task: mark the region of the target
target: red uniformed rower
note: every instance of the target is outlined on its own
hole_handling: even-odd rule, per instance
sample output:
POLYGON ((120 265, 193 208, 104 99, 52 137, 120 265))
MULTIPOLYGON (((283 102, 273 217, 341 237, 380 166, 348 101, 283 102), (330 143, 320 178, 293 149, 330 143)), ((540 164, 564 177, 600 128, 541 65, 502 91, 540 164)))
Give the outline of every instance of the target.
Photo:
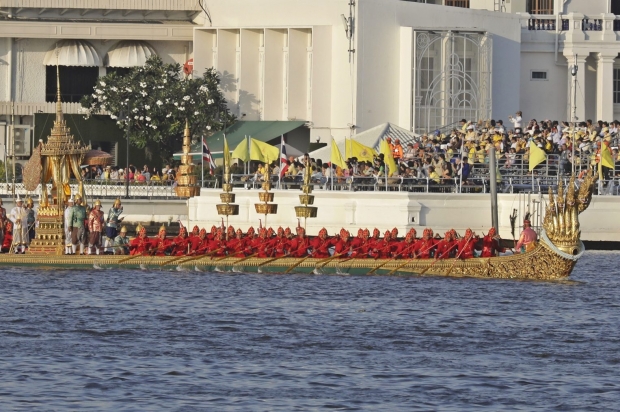
POLYGON ((496 236, 496 232, 495 228, 491 228, 486 236, 483 237, 482 244, 482 252, 481 257, 494 257, 501 253, 505 252, 507 250, 501 247, 500 245, 498 236, 496 236))

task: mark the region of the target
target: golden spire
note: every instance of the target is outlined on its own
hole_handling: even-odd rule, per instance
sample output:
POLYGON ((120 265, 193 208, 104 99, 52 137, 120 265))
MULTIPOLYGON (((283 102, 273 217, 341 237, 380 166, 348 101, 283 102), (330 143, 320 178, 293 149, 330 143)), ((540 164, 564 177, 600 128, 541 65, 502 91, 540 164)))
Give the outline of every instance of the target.
POLYGON ((56 122, 61 123, 64 119, 61 103, 60 79, 59 69, 58 56, 58 51, 57 54, 57 92, 56 113, 56 122))

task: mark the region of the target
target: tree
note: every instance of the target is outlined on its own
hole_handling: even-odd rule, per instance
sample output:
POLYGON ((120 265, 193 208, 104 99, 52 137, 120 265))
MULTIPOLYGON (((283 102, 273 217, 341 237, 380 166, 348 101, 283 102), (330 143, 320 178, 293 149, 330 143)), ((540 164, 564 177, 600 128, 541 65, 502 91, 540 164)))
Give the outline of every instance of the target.
POLYGON ((176 142, 181 141, 187 120, 193 136, 223 129, 225 125, 231 125, 236 119, 228 110, 225 98, 219 88, 220 79, 214 68, 207 69, 201 78, 189 79, 181 75, 181 66, 177 64, 165 64, 157 55, 149 59, 143 67, 135 67, 126 75, 111 73, 99 79, 91 95, 84 97, 81 102, 86 119, 93 114, 108 114, 125 133, 129 133, 130 143, 139 148, 144 148, 153 143, 158 144, 165 160, 171 158, 176 142))

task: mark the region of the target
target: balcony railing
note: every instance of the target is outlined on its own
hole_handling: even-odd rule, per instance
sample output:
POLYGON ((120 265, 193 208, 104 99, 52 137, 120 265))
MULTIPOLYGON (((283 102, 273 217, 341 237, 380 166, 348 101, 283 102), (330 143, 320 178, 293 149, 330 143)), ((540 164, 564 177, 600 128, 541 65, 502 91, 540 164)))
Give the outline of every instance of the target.
POLYGON ((586 18, 582 20, 582 30, 585 31, 602 31, 603 29, 603 20, 601 19, 592 19, 586 18))
POLYGON ((537 18, 533 18, 528 20, 528 30, 556 30, 556 19, 550 18, 541 19, 537 18))
MULTIPOLYGON (((38 102, 16 102, 14 103, 6 101, 0 101, 0 114, 13 114, 13 104, 14 106, 14 114, 16 115, 23 116, 32 115, 36 113, 55 113, 56 109, 56 103, 38 102)), ((63 114, 80 114, 82 107, 80 103, 62 103, 63 114)))

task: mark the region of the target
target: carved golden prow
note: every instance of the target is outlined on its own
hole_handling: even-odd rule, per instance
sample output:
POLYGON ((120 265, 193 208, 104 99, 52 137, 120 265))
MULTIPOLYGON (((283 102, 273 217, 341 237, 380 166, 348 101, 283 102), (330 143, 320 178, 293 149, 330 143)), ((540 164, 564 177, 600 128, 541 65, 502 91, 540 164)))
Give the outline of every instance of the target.
POLYGON ((579 251, 580 245, 580 228, 578 216, 581 212, 585 211, 589 205, 591 200, 596 179, 591 170, 590 170, 579 187, 578 193, 575 188, 575 176, 571 177, 565 193, 561 180, 559 183, 558 188, 557 198, 555 198, 551 188, 549 188, 549 201, 543 223, 543 227, 549 240, 558 248, 564 252, 573 255, 579 251))

